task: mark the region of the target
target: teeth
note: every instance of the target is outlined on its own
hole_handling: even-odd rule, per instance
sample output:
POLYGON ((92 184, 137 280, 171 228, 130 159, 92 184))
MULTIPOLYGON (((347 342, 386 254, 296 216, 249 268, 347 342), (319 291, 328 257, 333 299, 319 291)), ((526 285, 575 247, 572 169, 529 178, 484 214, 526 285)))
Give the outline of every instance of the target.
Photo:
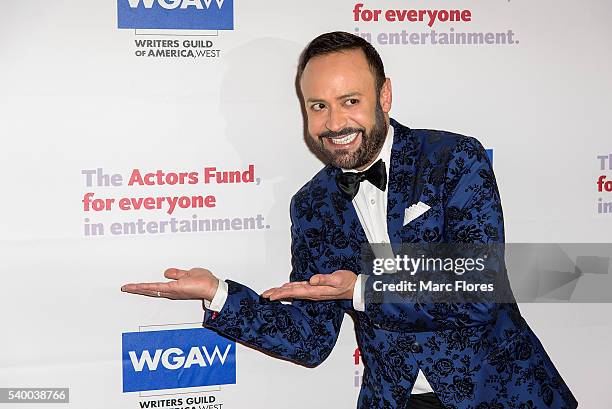
POLYGON ((337 144, 346 144, 350 143, 357 137, 358 133, 358 132, 354 133, 353 133, 341 138, 333 138, 331 139, 332 143, 337 144))

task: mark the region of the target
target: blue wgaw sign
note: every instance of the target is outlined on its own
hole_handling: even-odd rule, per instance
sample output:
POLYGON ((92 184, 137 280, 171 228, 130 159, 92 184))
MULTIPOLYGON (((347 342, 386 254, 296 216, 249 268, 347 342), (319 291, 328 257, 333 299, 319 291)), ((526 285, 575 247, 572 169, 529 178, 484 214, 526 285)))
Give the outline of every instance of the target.
POLYGON ((235 343, 226 339, 207 329, 201 328, 189 329, 122 333, 123 392, 128 392, 228 384, 236 384, 236 366, 235 343))
POLYGON ((179 29, 202 30, 233 30, 234 26, 233 15, 233 0, 118 0, 118 28, 141 29, 179 29))

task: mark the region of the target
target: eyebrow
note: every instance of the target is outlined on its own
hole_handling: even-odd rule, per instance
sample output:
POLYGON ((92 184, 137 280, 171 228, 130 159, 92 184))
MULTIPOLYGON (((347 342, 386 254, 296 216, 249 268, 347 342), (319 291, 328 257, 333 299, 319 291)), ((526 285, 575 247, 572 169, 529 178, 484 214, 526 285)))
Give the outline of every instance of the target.
MULTIPOLYGON (((336 98, 338 100, 340 100, 356 96, 362 96, 362 94, 360 92, 356 91, 354 92, 349 92, 351 93, 344 94, 336 98)), ((324 100, 320 99, 314 99, 310 98, 305 102, 309 103, 318 102, 325 102, 324 100)))

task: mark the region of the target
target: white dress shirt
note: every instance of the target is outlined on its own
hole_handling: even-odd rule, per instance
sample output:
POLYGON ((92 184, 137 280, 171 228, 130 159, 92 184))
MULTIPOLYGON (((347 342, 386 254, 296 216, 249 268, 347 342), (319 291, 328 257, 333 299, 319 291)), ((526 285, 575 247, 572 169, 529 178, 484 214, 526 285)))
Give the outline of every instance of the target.
MULTIPOLYGON (((387 200, 390 160, 394 133, 393 128, 390 124, 384 144, 378 156, 370 166, 380 159, 384 161, 387 174, 387 188, 383 192, 367 180, 361 182, 358 191, 352 202, 369 243, 390 243, 387 225, 387 200)), ((223 307, 228 295, 227 283, 219 279, 219 286, 211 302, 204 300, 205 307, 210 310, 219 312, 223 307)), ((363 312, 365 308, 362 291, 367 276, 360 274, 357 278, 353 295, 353 306, 355 310, 363 312)), ((420 369, 412 391, 413 394, 434 392, 420 369)), ((391 254, 376 254, 376 257, 394 257, 390 248, 383 250, 391 254)), ((348 169, 342 169, 343 172, 355 171, 348 169)))
MULTIPOLYGON (((370 243, 390 243, 388 232, 387 219, 387 204, 389 172, 392 147, 393 145, 393 127, 390 125, 384 144, 377 158, 372 162, 371 166, 380 159, 384 161, 387 177, 387 186, 383 192, 367 180, 360 183, 359 189, 352 202, 367 238, 370 243)), ((367 276, 360 274, 357 278, 354 289, 353 296, 353 308, 357 311, 365 312, 365 303, 363 299, 363 293, 362 289, 365 283, 367 276)), ((434 392, 421 370, 419 369, 418 375, 412 390, 412 394, 434 392)), ((374 254, 378 258, 392 258, 394 257, 390 246, 383 249, 376 249, 389 254, 374 254)), ((353 170, 342 169, 343 172, 348 172, 353 170)))

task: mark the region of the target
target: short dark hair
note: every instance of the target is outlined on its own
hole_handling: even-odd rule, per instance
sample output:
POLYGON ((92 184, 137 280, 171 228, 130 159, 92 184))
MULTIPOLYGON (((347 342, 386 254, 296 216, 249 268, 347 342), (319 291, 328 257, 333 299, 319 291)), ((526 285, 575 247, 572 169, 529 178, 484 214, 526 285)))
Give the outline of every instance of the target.
POLYGON ((361 49, 365 55, 367 61, 375 77, 376 92, 379 93, 384 83, 386 78, 382 61, 376 49, 367 41, 363 38, 347 32, 335 31, 320 35, 311 41, 303 51, 299 60, 297 76, 298 82, 301 78, 304 70, 309 60, 317 56, 338 52, 346 50, 361 49))

